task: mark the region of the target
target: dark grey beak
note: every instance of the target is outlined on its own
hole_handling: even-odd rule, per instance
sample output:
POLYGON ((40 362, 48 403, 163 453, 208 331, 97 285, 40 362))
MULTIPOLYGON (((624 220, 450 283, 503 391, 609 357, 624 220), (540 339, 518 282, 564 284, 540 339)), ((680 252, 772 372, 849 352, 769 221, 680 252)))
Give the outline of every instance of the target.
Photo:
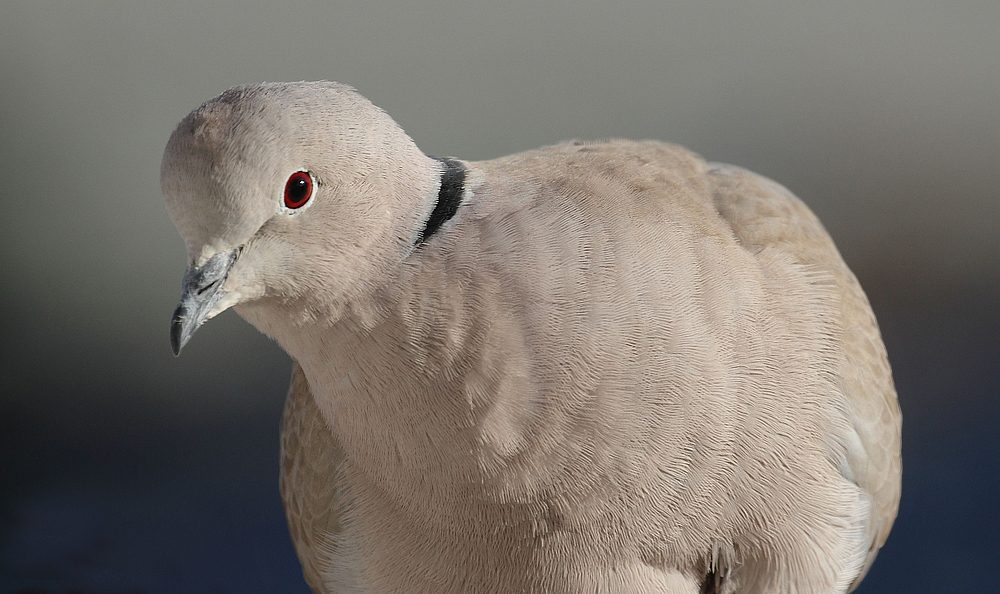
POLYGON ((199 326, 203 324, 214 306, 225 293, 221 289, 238 254, 238 247, 234 249, 214 255, 200 268, 192 266, 187 269, 184 276, 182 294, 172 319, 170 333, 171 346, 175 356, 179 355, 181 349, 185 346, 199 326))

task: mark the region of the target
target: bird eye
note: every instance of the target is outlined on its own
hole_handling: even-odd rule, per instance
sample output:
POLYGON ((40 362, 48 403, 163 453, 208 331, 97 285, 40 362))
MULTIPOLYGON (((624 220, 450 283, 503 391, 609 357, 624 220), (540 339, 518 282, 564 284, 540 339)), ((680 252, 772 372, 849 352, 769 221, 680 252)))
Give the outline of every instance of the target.
POLYGON ((290 175, 284 190, 284 205, 290 209, 298 209, 305 205, 309 200, 312 194, 313 188, 313 181, 311 176, 308 172, 302 171, 296 171, 290 175))

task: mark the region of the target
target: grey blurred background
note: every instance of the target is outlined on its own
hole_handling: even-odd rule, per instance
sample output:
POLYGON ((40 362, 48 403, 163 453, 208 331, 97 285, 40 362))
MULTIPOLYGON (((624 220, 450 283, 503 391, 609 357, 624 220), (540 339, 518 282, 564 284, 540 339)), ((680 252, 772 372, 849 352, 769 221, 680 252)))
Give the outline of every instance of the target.
POLYGON ((160 153, 177 120, 230 85, 275 80, 330 79, 351 84, 393 116, 427 153, 480 160, 569 138, 656 138, 681 143, 710 158, 750 167, 787 185, 817 211, 866 289, 881 323, 904 412, 904 493, 898 523, 860 592, 994 592, 1000 559, 1000 439, 1000 52, 1000 3, 994 0, 700 2, 678 5, 660 0, 461 2, 286 2, 4 1, 0 5, 0 386, 0 593, 35 588, 56 592, 151 593, 307 592, 290 544, 277 491, 278 423, 290 366, 284 353, 229 311, 202 329, 178 360, 170 355, 167 330, 186 259, 183 246, 166 214, 158 186, 160 153))

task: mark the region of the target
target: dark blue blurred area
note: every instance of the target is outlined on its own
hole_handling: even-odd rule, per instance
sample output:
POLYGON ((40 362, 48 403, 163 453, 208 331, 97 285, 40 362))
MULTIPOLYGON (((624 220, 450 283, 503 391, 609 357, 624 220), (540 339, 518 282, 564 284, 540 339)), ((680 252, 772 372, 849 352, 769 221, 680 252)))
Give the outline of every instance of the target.
POLYGON ((204 327, 177 360, 170 355, 167 326, 180 289, 186 252, 165 211, 158 183, 160 156, 172 128, 188 111, 230 86, 267 80, 336 80, 353 85, 396 119, 426 153, 481 160, 571 138, 653 138, 680 143, 711 159, 741 165, 785 184, 818 214, 867 292, 883 331, 903 411, 903 495, 898 521, 859 593, 998 592, 1000 471, 1000 37, 1000 4, 994 0, 719 1, 713 2, 510 0, 504 3, 263 1, 145 0, 6 0, 0 14, 0 594, 202 594, 307 592, 288 534, 278 492, 278 426, 289 374, 288 357, 230 311, 204 327))
POLYGON ((20 345, 3 358, 3 376, 36 397, 35 401, 15 410, 5 410, 1 421, 3 487, 0 511, 0 593, 31 587, 45 591, 203 593, 250 592, 308 592, 290 541, 277 488, 278 424, 290 364, 274 346, 264 350, 273 360, 250 362, 259 373, 233 383, 234 393, 224 401, 233 408, 222 415, 209 413, 178 415, 175 410, 150 413, 148 397, 123 376, 93 379, 112 380, 99 395, 86 393, 102 386, 80 386, 67 378, 39 377, 38 359, 122 357, 121 365, 141 364, 127 353, 95 352, 93 345, 80 344, 69 352, 29 352, 20 345), (35 405, 42 402, 73 402, 77 405, 56 411, 35 405), (103 404, 110 390, 121 404, 111 413, 103 404), (261 394, 267 399, 248 410, 247 402, 261 394))
POLYGON ((903 494, 898 518, 886 545, 858 592, 996 592, 991 575, 1000 564, 1000 513, 996 510, 1000 495, 1000 441, 997 430, 1000 425, 1000 303, 998 287, 954 287, 931 301, 892 304, 881 301, 882 295, 872 295, 892 364, 903 415, 903 494))

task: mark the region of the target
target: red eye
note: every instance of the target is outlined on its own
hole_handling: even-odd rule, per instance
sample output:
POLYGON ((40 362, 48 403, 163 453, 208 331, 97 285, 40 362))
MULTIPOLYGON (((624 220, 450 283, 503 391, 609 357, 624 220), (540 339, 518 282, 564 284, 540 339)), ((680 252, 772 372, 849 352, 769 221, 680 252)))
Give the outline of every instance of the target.
POLYGON ((284 194, 284 205, 290 209, 298 209, 305 205, 309 200, 312 194, 313 188, 313 182, 311 177, 306 171, 297 171, 291 175, 286 183, 284 194))

